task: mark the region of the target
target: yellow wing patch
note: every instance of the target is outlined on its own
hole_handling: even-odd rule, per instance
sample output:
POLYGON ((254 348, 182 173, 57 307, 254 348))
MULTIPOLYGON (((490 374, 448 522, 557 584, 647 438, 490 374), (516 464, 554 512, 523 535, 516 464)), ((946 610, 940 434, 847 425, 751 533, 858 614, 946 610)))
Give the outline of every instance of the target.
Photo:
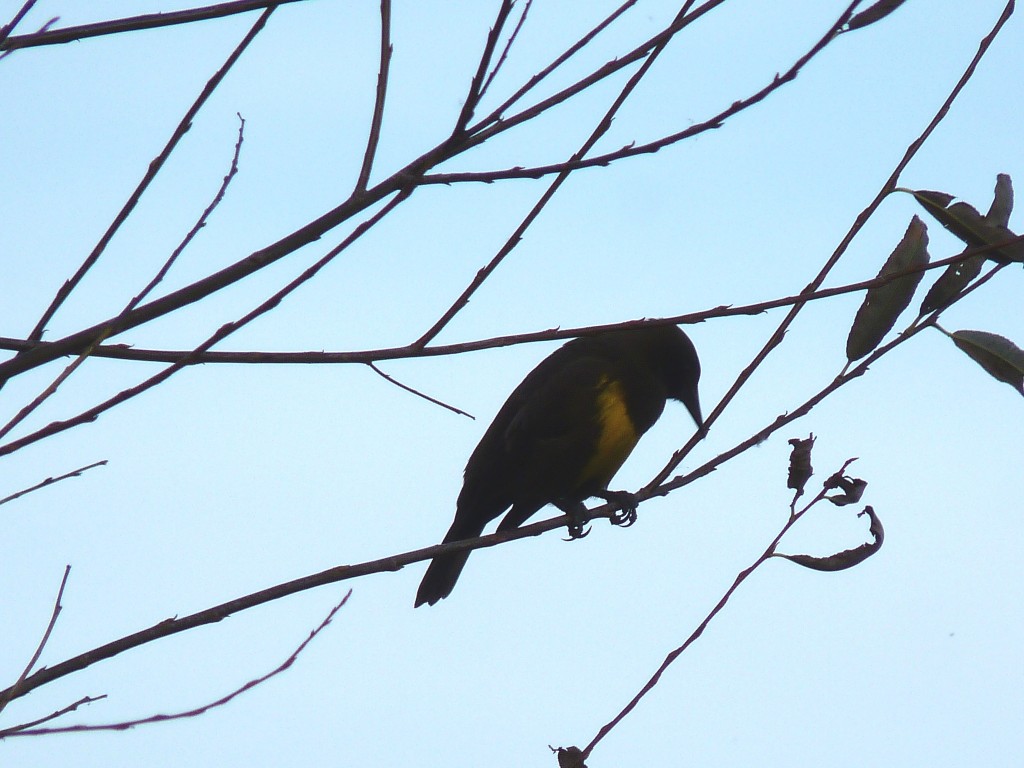
POLYGON ((627 458, 637 443, 639 438, 626 407, 623 390, 620 382, 603 377, 599 380, 597 400, 598 413, 601 429, 594 454, 584 469, 580 481, 581 485, 597 480, 601 488, 605 487, 627 458))

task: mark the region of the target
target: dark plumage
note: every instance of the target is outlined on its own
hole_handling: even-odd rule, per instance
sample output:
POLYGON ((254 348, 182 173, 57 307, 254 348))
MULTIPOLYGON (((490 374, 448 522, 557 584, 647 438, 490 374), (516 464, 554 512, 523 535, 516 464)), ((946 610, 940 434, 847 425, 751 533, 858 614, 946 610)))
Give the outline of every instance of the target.
MULTIPOLYGON (((667 399, 681 400, 700 427, 702 423, 698 394, 700 363, 691 340, 677 326, 660 326, 607 332, 570 341, 541 362, 511 394, 469 458, 453 524, 444 539, 444 543, 479 536, 488 522, 506 513, 497 530, 516 528, 549 502, 567 512, 581 513, 584 499, 602 494, 641 436, 659 419, 667 399)), ((418 590, 416 605, 433 604, 450 594, 470 554, 466 551, 437 556, 431 563, 418 590)))

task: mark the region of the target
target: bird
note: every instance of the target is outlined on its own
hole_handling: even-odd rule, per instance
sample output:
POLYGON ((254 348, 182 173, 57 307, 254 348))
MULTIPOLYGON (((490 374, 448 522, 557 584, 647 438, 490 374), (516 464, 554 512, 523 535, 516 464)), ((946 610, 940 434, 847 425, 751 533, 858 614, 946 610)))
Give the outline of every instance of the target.
MULTIPOLYGON (((504 514, 497 531, 516 529, 548 503, 571 515, 570 537, 585 536, 586 509, 582 501, 595 496, 619 503, 624 512, 611 521, 626 526, 635 520, 635 500, 630 493, 607 490, 607 486, 645 432, 658 420, 668 399, 681 401, 704 434, 698 390, 701 363, 689 337, 676 325, 647 325, 609 330, 572 339, 539 363, 516 387, 496 415, 467 462, 453 522, 442 543, 478 537, 488 523, 504 514)), ((469 550, 440 554, 432 560, 419 587, 414 605, 433 604, 450 595, 467 561, 469 550)))

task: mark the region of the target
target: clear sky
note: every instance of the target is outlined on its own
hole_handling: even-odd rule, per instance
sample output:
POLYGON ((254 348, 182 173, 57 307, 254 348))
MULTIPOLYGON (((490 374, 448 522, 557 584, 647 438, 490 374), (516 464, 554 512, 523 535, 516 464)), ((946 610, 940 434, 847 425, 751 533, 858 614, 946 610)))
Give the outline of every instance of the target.
MULTIPOLYGON (((980 370, 937 331, 908 342, 805 417, 693 485, 641 506, 637 525, 624 531, 599 522, 585 542, 563 543, 561 531, 474 553, 452 597, 431 608, 411 608, 424 564, 306 592, 104 661, 11 703, 0 727, 41 717, 84 696, 107 696, 63 721, 100 724, 201 706, 280 665, 351 587, 351 600, 290 670, 203 717, 113 732, 0 741, 0 764, 12 766, 554 766, 547 745, 584 745, 626 703, 768 543, 788 516, 787 439, 816 434, 814 485, 850 459, 887 531, 882 551, 855 569, 820 574, 777 559, 756 573, 650 695, 591 755, 589 766, 1011 766, 1024 754, 1024 567, 1021 563, 1022 397, 980 370)), ((0 496, 100 459, 109 464, 0 508, 0 681, 16 680, 46 625, 65 564, 73 565, 59 621, 39 663, 48 666, 120 636, 302 575, 438 543, 450 524, 466 458, 510 390, 556 343, 381 364, 387 374, 477 416, 473 422, 393 387, 364 366, 198 366, 86 425, 4 457, 0 496)), ((438 339, 446 343, 545 329, 671 315, 792 295, 808 283, 949 93, 1004 7, 1003 0, 911 0, 884 22, 842 37, 769 99, 692 141, 571 177, 513 252, 438 339)), ((373 104, 379 41, 378 4, 313 1, 281 6, 202 111, 172 159, 93 271, 48 326, 53 339, 115 314, 145 284, 208 203, 229 166, 240 114, 247 120, 239 171, 223 203, 157 291, 170 292, 279 238, 345 200, 357 177, 373 104)), ((1 336, 24 337, 109 223, 197 93, 255 21, 252 15, 19 51, 0 62, 1 336)), ((428 329, 503 243, 548 185, 544 180, 422 188, 390 218, 272 312, 218 346, 222 350, 353 350, 407 344, 428 329)), ((680 131, 761 88, 815 43, 845 2, 729 0, 673 42, 623 109, 598 152, 680 131)), ((458 112, 497 3, 395 0, 391 78, 374 182, 445 138, 458 112)), ((948 116, 903 174, 903 186, 948 191, 985 210, 1000 171, 1024 185, 1022 19, 1017 14, 1004 29, 948 116)), ((681 470, 693 469, 797 407, 843 368, 846 334, 861 293, 811 305, 681 470)), ((538 121, 443 166, 446 172, 560 162, 576 150, 626 80, 622 73, 538 121)), ((263 300, 348 234, 344 227, 224 294, 113 340, 141 347, 187 349, 263 300)), ((618 3, 538 0, 484 108, 495 106, 618 3)), ((782 318, 779 310, 688 327, 703 360, 702 400, 709 413, 782 318)), ((873 278, 916 212, 927 220, 935 260, 962 248, 904 194, 885 201, 830 276, 827 286, 873 278)), ((1024 347, 1023 273, 1013 267, 943 316, 944 328, 1000 332, 1024 347)), ((91 360, 14 437, 70 415, 159 370, 152 364, 91 360)), ((679 4, 642 0, 540 93, 545 96, 657 32, 679 4)), ((616 488, 640 488, 693 433, 685 408, 672 404, 613 481, 616 488)), ((784 544, 785 551, 829 554, 864 542, 868 526, 851 509, 815 509, 784 544)), ((157 1, 38 2, 21 32, 59 15, 61 26, 176 8, 157 1)), ((8 383, 0 393, 3 423, 60 372, 54 364, 8 383)), ((22 2, 0 0, 0 19, 9 19, 22 2)))

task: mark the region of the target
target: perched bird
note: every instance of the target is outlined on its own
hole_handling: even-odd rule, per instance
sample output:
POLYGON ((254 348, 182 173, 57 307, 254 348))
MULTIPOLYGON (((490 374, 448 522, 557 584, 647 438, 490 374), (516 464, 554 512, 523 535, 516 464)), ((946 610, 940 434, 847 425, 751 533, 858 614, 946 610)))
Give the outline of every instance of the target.
MULTIPOLYGON (((569 533, 581 536, 585 513, 584 500, 594 496, 620 501, 631 494, 608 492, 606 487, 643 435, 659 418, 669 397, 682 402, 702 429, 698 390, 700 364, 694 345, 682 330, 672 325, 611 331, 572 340, 543 360, 512 392, 468 460, 452 526, 444 539, 444 543, 480 536, 487 523, 507 512, 497 530, 515 529, 548 503, 575 516, 569 533)), ((436 603, 450 594, 468 558, 469 550, 435 556, 418 589, 415 605, 436 603)), ((635 520, 635 508, 628 513, 612 521, 621 523, 635 520)))

